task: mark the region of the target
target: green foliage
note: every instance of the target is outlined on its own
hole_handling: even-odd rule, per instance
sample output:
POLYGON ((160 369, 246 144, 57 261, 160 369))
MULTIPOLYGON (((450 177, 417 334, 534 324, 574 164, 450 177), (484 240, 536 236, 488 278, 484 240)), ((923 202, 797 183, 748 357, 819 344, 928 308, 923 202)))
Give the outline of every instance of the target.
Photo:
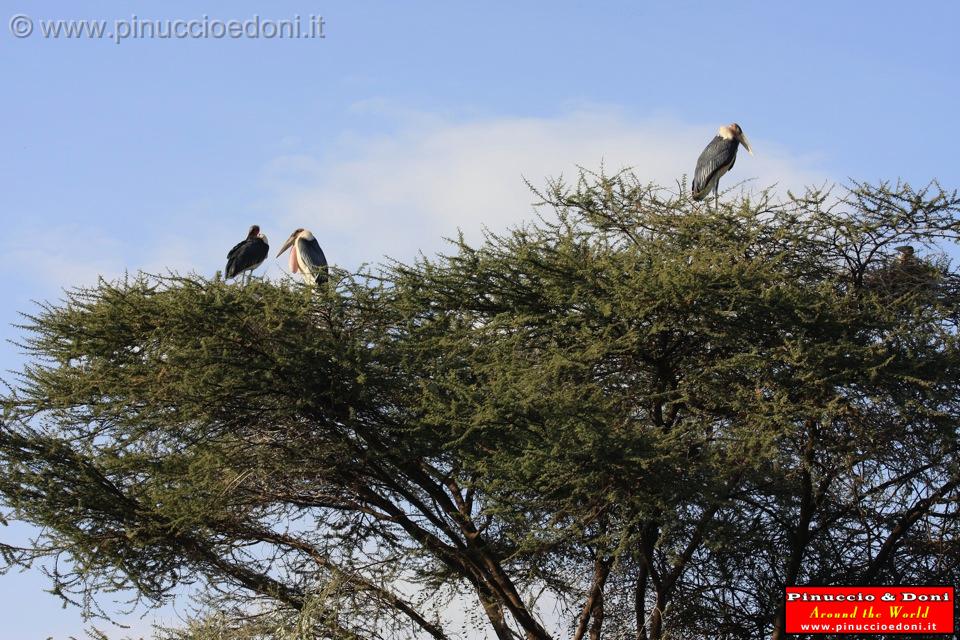
POLYGON ((14 517, 43 527, 32 549, 7 551, 9 562, 56 556, 55 591, 67 598, 127 587, 158 602, 179 585, 198 583, 210 598, 191 628, 166 632, 169 637, 326 638, 448 637, 492 628, 498 638, 550 638, 536 594, 558 601, 562 626, 575 636, 659 638, 782 636, 781 587, 797 583, 956 582, 958 577, 958 405, 960 374, 958 277, 937 248, 957 239, 959 199, 935 186, 855 185, 840 198, 816 190, 780 203, 767 194, 709 207, 622 176, 583 176, 573 187, 555 183, 540 195, 550 215, 474 247, 459 239, 451 254, 341 279, 335 290, 317 291, 285 282, 238 285, 200 278, 142 276, 77 291, 26 318, 24 347, 31 359, 3 401, 0 495, 14 517), (444 613, 455 601, 468 608, 466 631, 444 613), (917 256, 896 255, 903 243, 917 246, 917 256))

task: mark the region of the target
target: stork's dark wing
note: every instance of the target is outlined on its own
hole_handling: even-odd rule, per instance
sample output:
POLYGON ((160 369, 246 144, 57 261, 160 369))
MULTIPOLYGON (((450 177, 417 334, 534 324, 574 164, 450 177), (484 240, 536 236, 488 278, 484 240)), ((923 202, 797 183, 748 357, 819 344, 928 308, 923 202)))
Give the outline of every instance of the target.
POLYGON ((228 260, 232 259, 247 243, 248 239, 236 244, 228 253, 227 256, 228 260))
POLYGON ((255 268, 261 264, 267 257, 269 250, 268 244, 261 238, 252 238, 244 241, 233 247, 228 254, 228 259, 225 271, 225 276, 227 279, 232 278, 244 271, 255 268))
POLYGON ((328 274, 328 268, 325 256, 316 239, 312 238, 308 240, 301 237, 297 239, 297 250, 303 265, 309 270, 310 275, 318 285, 326 281, 328 274))
POLYGON ((709 189, 712 185, 714 177, 720 172, 724 172, 732 168, 734 164, 739 142, 735 139, 725 139, 717 135, 706 147, 698 158, 692 186, 692 194, 695 199, 701 199, 706 196, 709 189))

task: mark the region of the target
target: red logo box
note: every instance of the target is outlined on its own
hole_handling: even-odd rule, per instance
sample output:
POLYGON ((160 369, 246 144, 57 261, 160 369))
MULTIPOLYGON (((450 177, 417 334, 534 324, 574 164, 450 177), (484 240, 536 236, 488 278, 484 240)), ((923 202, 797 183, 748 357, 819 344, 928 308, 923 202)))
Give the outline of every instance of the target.
POLYGON ((954 586, 925 586, 811 587, 793 586, 785 588, 786 612, 786 633, 793 634, 949 634, 954 633, 955 593, 954 586))

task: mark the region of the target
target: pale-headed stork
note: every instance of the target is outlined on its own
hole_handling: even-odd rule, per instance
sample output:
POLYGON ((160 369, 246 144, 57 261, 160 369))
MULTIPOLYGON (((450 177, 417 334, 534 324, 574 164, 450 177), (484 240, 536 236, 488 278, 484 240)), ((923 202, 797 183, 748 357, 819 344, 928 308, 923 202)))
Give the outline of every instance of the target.
POLYGON ((290 251, 289 265, 292 273, 301 273, 306 283, 310 285, 320 285, 327 281, 328 271, 326 258, 315 237, 309 230, 300 228, 295 230, 285 242, 276 256, 282 255, 289 247, 290 251))
POLYGON ((914 263, 916 259, 915 256, 915 250, 913 246, 905 245, 894 248, 899 253, 898 260, 899 264, 904 265, 908 265, 914 263))
POLYGON ((251 272, 259 266, 268 257, 269 247, 267 237, 261 233, 259 225, 252 225, 245 240, 235 245, 228 253, 225 274, 225 279, 231 279, 245 272, 251 272))
POLYGON ((703 200, 712 192, 717 197, 719 179, 734 166, 739 145, 741 144, 753 156, 751 145, 738 124, 733 123, 727 126, 720 127, 717 134, 700 155, 697 162, 692 188, 692 197, 698 201, 703 200))

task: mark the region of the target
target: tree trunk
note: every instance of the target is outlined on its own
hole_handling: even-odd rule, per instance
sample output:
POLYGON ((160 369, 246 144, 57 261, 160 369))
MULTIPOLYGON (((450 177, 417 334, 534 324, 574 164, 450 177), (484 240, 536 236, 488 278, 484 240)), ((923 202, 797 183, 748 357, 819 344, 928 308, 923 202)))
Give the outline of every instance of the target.
POLYGON ((657 589, 656 601, 653 609, 650 614, 649 631, 649 636, 650 640, 662 640, 663 636, 663 613, 668 601, 668 596, 664 591, 657 589))
POLYGON ((514 635, 507 625, 503 608, 492 596, 480 593, 479 597, 487 617, 497 636, 498 640, 515 640, 514 635))
POLYGON ((603 621, 603 591, 612 563, 612 559, 604 559, 597 557, 594 562, 594 577, 575 632, 572 640, 581 640, 589 629, 591 640, 598 638, 603 621), (593 624, 589 625, 592 619, 593 624))
POLYGON ((645 565, 640 563, 635 591, 634 605, 636 624, 636 636, 637 640, 647 640, 645 598, 646 600, 646 590, 648 578, 648 573, 645 565))

